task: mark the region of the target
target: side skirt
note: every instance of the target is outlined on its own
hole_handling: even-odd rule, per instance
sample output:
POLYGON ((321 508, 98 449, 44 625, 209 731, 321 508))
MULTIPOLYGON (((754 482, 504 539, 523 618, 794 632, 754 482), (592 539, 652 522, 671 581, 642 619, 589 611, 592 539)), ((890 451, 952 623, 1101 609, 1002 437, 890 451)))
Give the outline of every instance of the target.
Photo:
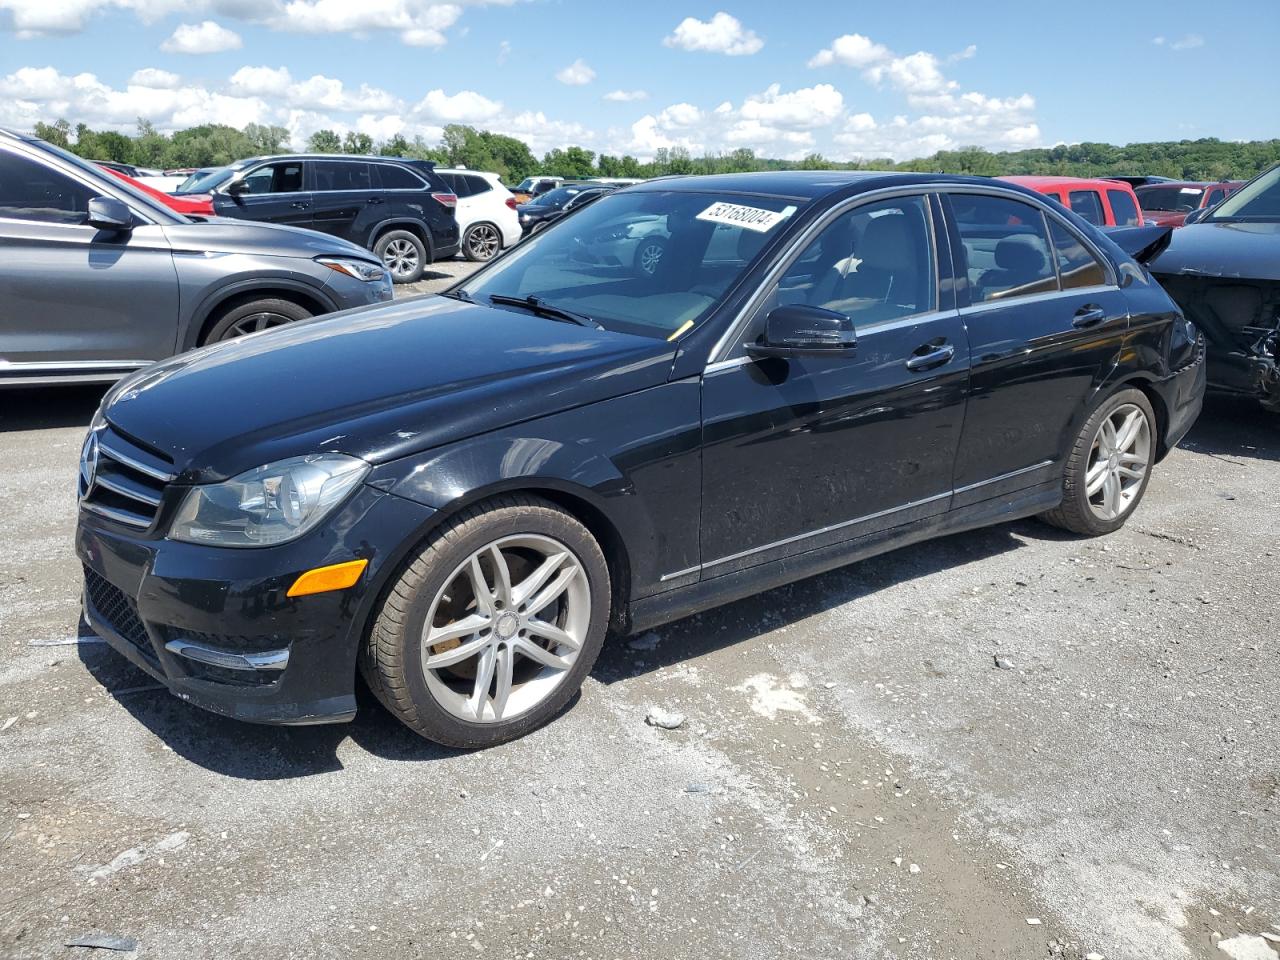
POLYGON ((922 541, 1037 515, 1058 506, 1062 497, 1060 480, 1052 480, 1006 495, 963 507, 942 515, 914 521, 871 534, 733 572, 632 602, 629 611, 629 632, 639 632, 777 587, 922 541))

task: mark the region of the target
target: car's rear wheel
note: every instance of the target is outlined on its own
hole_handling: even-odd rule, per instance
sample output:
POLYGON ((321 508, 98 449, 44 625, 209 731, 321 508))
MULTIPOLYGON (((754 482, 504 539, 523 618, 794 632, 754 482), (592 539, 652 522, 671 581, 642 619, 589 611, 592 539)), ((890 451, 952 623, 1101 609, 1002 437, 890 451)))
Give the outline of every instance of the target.
POLYGON ((228 340, 309 318, 313 315, 310 311, 296 303, 278 298, 264 298, 241 303, 228 309, 216 320, 203 340, 205 344, 228 340))
POLYGON ((523 736, 556 716, 579 689, 600 651, 610 615, 610 576, 603 552, 588 530, 571 515, 547 501, 521 494, 500 497, 462 513, 432 535, 387 593, 364 648, 360 667, 374 693, 393 714, 422 736, 448 746, 470 748, 490 746, 523 736))
POLYGON ((426 268, 427 252, 421 239, 410 231, 402 230, 391 230, 379 237, 374 246, 374 251, 391 275, 394 283, 411 283, 420 280, 426 268))
POLYGON ((494 225, 487 223, 477 223, 468 228, 464 237, 463 246, 464 255, 467 260, 483 262, 492 259, 502 249, 502 239, 498 230, 494 225))
POLYGON ((1097 536, 1119 529, 1134 511, 1145 493, 1156 454, 1156 419, 1149 400, 1139 389, 1124 389, 1110 396, 1091 415, 1074 443, 1064 471, 1062 505, 1042 516, 1047 522, 1079 534, 1097 536))

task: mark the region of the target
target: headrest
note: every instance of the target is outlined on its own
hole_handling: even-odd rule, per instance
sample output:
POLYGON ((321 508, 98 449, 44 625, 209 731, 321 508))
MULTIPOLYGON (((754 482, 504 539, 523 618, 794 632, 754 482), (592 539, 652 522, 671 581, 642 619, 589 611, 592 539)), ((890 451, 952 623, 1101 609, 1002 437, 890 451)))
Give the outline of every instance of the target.
POLYGON ((1027 273, 1039 273, 1044 269, 1046 262, 1044 253, 1037 238, 1029 236, 1014 236, 1001 239, 995 248, 995 264, 1002 269, 1027 273))
POLYGON ((856 252, 862 260, 862 267, 892 271, 911 267, 919 259, 913 245, 911 226, 908 221, 908 215, 890 213, 871 219, 865 228, 856 252))

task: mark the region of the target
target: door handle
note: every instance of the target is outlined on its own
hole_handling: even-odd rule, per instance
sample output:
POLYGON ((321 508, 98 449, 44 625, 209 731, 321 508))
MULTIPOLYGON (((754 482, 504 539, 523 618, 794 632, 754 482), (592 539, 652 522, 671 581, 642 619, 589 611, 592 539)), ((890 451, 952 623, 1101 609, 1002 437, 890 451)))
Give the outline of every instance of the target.
POLYGON ((1085 328, 1093 326, 1106 319, 1106 313, 1101 306, 1094 304, 1086 304, 1076 311, 1072 323, 1075 328, 1085 328))
POLYGON ((297 209, 307 209, 310 207, 310 203, 306 201, 296 201, 291 204, 292 208, 297 209))
POLYGON ((924 371, 943 365, 951 360, 955 353, 955 347, 950 344, 935 345, 931 343, 923 345, 906 362, 907 368, 912 371, 924 371), (923 353, 918 352, 921 350, 928 351, 923 353))
POLYGON ((366 202, 371 205, 374 204, 380 204, 384 202, 383 198, 379 197, 369 197, 366 202))

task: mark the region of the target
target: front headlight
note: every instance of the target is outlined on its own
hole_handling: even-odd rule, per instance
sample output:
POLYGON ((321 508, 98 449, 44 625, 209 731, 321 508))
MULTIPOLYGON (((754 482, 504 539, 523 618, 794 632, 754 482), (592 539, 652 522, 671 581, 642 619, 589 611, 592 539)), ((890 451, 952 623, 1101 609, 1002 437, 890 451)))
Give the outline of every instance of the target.
POLYGON ((170 539, 229 547, 258 547, 283 543, 301 536, 330 514, 362 480, 370 468, 366 461, 339 454, 320 454, 288 459, 251 470, 222 483, 194 486, 179 507, 168 535, 170 539))
POLYGON ((382 266, 361 260, 336 257, 323 257, 316 258, 316 262, 335 271, 365 282, 374 282, 382 279, 386 272, 382 266))

